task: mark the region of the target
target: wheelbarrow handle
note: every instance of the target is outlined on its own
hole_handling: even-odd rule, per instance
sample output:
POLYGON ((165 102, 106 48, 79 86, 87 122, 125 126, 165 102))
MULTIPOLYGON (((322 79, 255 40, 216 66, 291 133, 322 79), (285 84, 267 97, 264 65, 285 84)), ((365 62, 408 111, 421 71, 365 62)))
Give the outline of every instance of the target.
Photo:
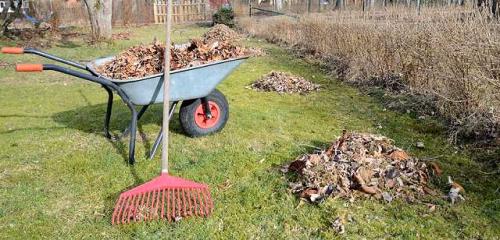
POLYGON ((2 47, 1 52, 5 54, 32 54, 36 55, 49 59, 68 65, 84 70, 89 71, 86 66, 76 62, 64 59, 42 51, 32 48, 7 47, 2 47))
POLYGON ((129 163, 134 165, 135 159, 135 142, 136 136, 137 116, 137 112, 134 105, 131 101, 127 94, 118 85, 107 79, 78 71, 72 69, 59 66, 51 64, 16 64, 16 70, 22 72, 40 72, 45 70, 49 70, 54 71, 73 76, 79 78, 105 86, 107 90, 113 90, 122 98, 123 102, 127 105, 131 112, 130 134, 129 147, 129 163))
POLYGON ((2 47, 1 50, 2 53, 5 54, 23 54, 24 52, 24 48, 14 47, 2 47))
POLYGON ((16 71, 19 72, 42 72, 44 69, 43 65, 41 64, 16 64, 16 71))

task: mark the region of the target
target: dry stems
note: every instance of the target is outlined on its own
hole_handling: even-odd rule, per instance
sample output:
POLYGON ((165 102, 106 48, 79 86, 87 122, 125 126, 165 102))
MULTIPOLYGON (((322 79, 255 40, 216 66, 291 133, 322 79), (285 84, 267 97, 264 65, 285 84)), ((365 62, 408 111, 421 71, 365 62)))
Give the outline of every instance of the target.
POLYGON ((390 9, 384 12, 365 13, 357 11, 346 11, 304 16, 297 20, 286 17, 277 17, 262 19, 241 19, 240 24, 243 29, 251 34, 301 50, 317 57, 337 71, 344 80, 358 84, 391 87, 397 84, 405 86, 409 92, 419 94, 432 99, 440 115, 449 120, 454 141, 457 136, 498 138, 500 123, 500 30, 498 23, 477 12, 452 9, 424 9, 419 17, 413 10, 390 9))

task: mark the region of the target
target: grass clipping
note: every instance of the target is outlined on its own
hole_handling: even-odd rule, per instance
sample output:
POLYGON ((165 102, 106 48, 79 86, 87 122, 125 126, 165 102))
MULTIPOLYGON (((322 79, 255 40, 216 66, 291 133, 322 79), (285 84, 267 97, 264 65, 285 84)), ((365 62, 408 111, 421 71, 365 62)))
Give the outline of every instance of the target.
POLYGON ((391 140, 385 137, 371 134, 349 133, 345 133, 327 149, 316 153, 303 155, 283 168, 284 172, 294 172, 297 179, 292 179, 290 186, 292 192, 313 203, 318 203, 330 196, 341 197, 351 200, 362 197, 373 197, 390 203, 394 199, 401 199, 412 202, 427 194, 437 194, 427 186, 429 179, 429 171, 426 163, 417 158, 411 157, 404 151, 393 145, 391 140))
POLYGON ((287 93, 295 93, 304 94, 319 90, 320 86, 319 84, 315 84, 301 77, 293 75, 289 73, 273 71, 265 75, 260 79, 252 83, 250 87, 255 90, 260 91, 270 92, 287 93))
MULTIPOLYGON (((228 27, 220 24, 212 28, 199 39, 193 39, 187 44, 177 47, 171 49, 171 68, 173 70, 197 66, 211 62, 251 55, 253 49, 248 49, 238 46, 237 42, 240 38, 239 34, 228 27)), ((121 53, 111 61, 96 68, 97 72, 109 78, 116 79, 122 79, 137 78, 157 74, 163 72, 165 45, 155 40, 152 44, 134 46, 121 53)))

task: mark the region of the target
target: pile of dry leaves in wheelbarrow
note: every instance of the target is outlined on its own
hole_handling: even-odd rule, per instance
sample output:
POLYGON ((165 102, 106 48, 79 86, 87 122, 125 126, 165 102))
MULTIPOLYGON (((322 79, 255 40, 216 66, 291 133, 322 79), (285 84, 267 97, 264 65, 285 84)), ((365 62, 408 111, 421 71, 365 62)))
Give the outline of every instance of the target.
MULTIPOLYGON (((239 34, 228 27, 224 25, 217 25, 212 28, 199 39, 194 39, 186 44, 171 49, 171 66, 173 70, 200 65, 215 61, 251 55, 255 52, 253 49, 247 49, 238 45, 239 34)), ((113 60, 97 68, 97 71, 104 76, 115 79, 119 79, 138 78, 163 72, 165 45, 155 40, 152 44, 134 46, 116 56, 113 60)))
POLYGON ((440 195, 429 186, 429 179, 432 174, 441 175, 439 167, 434 162, 426 162, 409 155, 403 150, 393 145, 393 141, 385 137, 371 134, 348 133, 344 131, 343 135, 334 142, 328 149, 300 156, 294 161, 282 168, 282 172, 295 172, 296 178, 291 177, 290 187, 293 192, 302 198, 314 203, 318 203, 328 197, 339 197, 352 200, 359 198, 375 198, 390 202, 394 199, 401 199, 409 202, 413 202, 426 195, 440 195))

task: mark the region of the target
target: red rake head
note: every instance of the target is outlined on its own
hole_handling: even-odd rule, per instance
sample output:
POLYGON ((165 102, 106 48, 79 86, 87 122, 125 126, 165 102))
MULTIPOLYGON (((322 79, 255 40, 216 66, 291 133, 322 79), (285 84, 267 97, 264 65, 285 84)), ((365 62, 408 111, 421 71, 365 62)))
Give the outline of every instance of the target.
POLYGON ((194 216, 208 216, 213 211, 213 205, 210 193, 207 185, 194 182, 165 174, 163 174, 146 183, 121 194, 116 204, 112 218, 112 224, 126 224, 131 222, 148 221, 167 218, 169 222, 180 217, 194 216))

